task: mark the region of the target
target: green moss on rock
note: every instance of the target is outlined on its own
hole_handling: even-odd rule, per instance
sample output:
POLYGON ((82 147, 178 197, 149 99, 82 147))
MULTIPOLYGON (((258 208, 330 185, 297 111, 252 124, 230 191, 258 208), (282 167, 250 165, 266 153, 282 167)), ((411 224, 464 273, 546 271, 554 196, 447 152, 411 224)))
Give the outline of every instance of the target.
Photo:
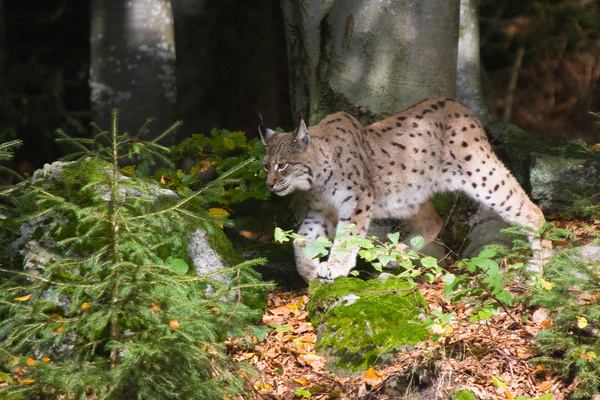
POLYGON ((454 400, 477 400, 477 398, 473 392, 468 390, 457 390, 453 392, 452 391, 451 399, 454 400))
POLYGON ((328 367, 339 373, 349 373, 362 371, 371 366, 384 364, 396 353, 410 348, 430 336, 427 327, 427 304, 422 295, 402 279, 388 274, 383 274, 380 279, 365 281, 350 277, 337 278, 334 282, 311 282, 310 290, 311 298, 307 306, 312 323, 318 327, 319 338, 316 349, 328 358, 329 363, 328 367))

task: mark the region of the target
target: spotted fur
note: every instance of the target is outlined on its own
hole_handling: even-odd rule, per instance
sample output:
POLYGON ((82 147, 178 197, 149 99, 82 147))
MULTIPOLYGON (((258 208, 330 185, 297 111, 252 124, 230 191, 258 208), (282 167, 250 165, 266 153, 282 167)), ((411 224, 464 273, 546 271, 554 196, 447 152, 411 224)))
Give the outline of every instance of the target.
MULTIPOLYGON (((319 277, 331 279, 348 274, 355 264, 357 251, 335 252, 344 238, 335 239, 328 262, 307 259, 301 249, 321 234, 333 238, 337 230, 352 224, 357 225, 350 234, 365 235, 371 219, 388 218, 410 218, 415 228, 414 234, 423 236, 427 242, 434 240, 443 224, 430 202, 431 197, 438 192, 461 190, 471 197, 490 207, 506 220, 537 229, 544 223, 544 217, 539 208, 532 203, 516 180, 494 154, 480 122, 473 112, 455 99, 439 98, 423 101, 398 114, 364 127, 354 118, 343 111, 327 116, 318 125, 307 128, 303 121, 295 132, 277 133, 261 125, 259 129, 267 149, 264 164, 267 175, 266 183, 270 190, 279 195, 285 195, 297 190, 304 191, 308 205, 308 213, 297 232, 308 239, 294 243, 297 267, 300 274, 306 281, 319 277)), ((536 248, 549 248, 549 242, 537 243, 536 248)))

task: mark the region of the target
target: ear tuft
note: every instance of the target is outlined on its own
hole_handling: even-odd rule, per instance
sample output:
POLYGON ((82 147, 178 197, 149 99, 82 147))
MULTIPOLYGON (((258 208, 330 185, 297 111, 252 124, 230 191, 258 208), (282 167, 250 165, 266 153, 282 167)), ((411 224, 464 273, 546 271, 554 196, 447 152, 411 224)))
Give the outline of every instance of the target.
POLYGON ((292 136, 293 138, 293 143, 297 144, 301 149, 305 149, 308 144, 310 140, 308 133, 307 127, 303 119, 301 119, 298 128, 294 131, 292 136))
POLYGON ((273 130, 269 128, 264 125, 263 118, 261 113, 258 113, 259 121, 258 131, 261 138, 261 140, 265 146, 268 146, 268 143, 277 133, 273 130))

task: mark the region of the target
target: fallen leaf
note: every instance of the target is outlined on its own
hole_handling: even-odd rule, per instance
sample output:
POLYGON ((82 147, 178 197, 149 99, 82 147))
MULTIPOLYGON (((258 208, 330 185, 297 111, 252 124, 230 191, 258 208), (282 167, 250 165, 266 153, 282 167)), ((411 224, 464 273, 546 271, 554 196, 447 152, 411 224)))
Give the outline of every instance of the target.
POLYGON ((551 381, 544 381, 538 385, 538 390, 543 391, 547 391, 551 389, 553 385, 553 382, 551 381))
POLYGON ((537 353, 537 349, 530 347, 517 347, 516 349, 516 353, 519 358, 523 359, 527 359, 532 357, 536 355, 537 353))
POLYGON ((174 330, 178 330, 180 326, 179 322, 176 320, 171 320, 169 323, 170 328, 174 330))
POLYGON ((308 383, 308 379, 304 374, 302 377, 295 379, 293 379, 293 381, 302 385, 302 386, 306 386, 308 383))
POLYGON ((378 373, 375 369, 371 367, 366 372, 364 378, 364 382, 372 388, 375 388, 381 385, 386 375, 382 373, 378 373))
POLYGON ((29 365, 33 365, 37 362, 32 358, 28 358, 26 362, 29 365))
POLYGON ((492 376, 492 380, 496 387, 500 388, 501 389, 506 389, 507 387, 507 382, 504 380, 494 375, 492 376))
POLYGON ((18 297, 14 299, 15 301, 24 302, 28 300, 29 300, 32 295, 33 294, 29 294, 21 297, 18 297))
POLYGON ((304 354, 299 356, 301 357, 299 357, 303 362, 311 367, 315 370, 319 370, 323 368, 325 364, 326 360, 325 358, 318 355, 314 353, 308 353, 304 354))

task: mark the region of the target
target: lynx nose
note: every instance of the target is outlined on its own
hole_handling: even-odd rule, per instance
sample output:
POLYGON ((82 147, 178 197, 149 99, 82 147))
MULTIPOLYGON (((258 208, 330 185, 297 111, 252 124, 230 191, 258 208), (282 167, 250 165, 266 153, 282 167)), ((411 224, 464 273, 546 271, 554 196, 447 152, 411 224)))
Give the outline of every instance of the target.
POLYGON ((275 183, 274 179, 268 177, 266 181, 266 185, 270 191, 273 191, 275 184, 275 183))

